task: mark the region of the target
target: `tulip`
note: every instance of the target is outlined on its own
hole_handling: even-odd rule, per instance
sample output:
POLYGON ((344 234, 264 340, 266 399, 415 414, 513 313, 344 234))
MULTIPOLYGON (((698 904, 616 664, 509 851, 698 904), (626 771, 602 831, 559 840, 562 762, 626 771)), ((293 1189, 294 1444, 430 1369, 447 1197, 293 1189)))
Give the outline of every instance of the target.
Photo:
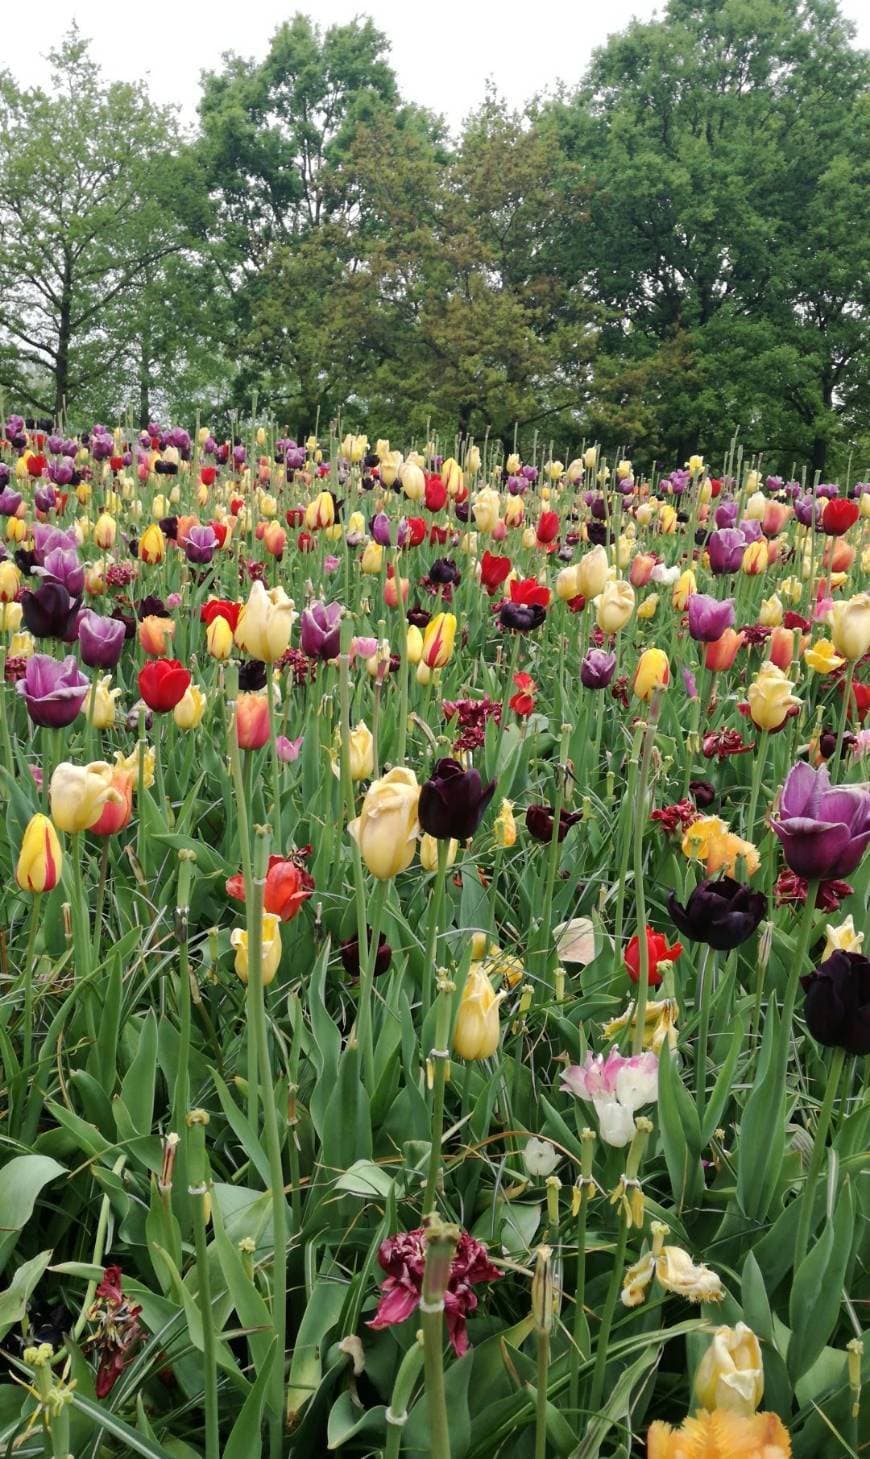
POLYGON ((268 740, 270 735, 269 707, 267 698, 261 694, 249 692, 240 692, 237 697, 235 708, 235 727, 237 742, 241 750, 256 750, 262 748, 268 740))
POLYGON ((769 563, 769 549, 767 541, 763 539, 750 543, 746 546, 742 559, 742 570, 745 574, 754 576, 766 571, 769 563))
POLYGON ((690 568, 680 574, 673 587, 671 597, 673 607, 680 612, 685 611, 691 600, 697 591, 697 581, 694 573, 690 568))
POLYGON ((49 791, 51 817, 56 827, 65 832, 73 834, 87 830, 98 820, 103 808, 108 801, 118 802, 121 798, 113 783, 114 768, 105 762, 94 762, 86 766, 78 766, 62 761, 52 773, 49 791))
POLYGON ((701 1410, 694 1418, 687 1418, 678 1431, 662 1421, 654 1421, 648 1430, 647 1459, 788 1459, 792 1452, 789 1436, 779 1417, 774 1413, 759 1413, 748 1416, 723 1409, 710 1413, 701 1410))
POLYGON ((793 694, 791 682, 783 671, 770 661, 766 661, 761 667, 755 679, 748 689, 748 698, 751 718, 756 727, 775 732, 783 726, 787 718, 798 711, 802 701, 793 694))
POLYGON ((233 630, 225 618, 217 615, 208 625, 206 631, 206 645, 209 655, 219 661, 225 661, 231 653, 234 639, 233 630))
POLYGON ((424 832, 440 840, 454 839, 463 843, 474 835, 494 793, 495 781, 484 787, 479 772, 474 769, 465 769, 455 760, 448 757, 437 762, 430 777, 420 791, 418 814, 420 826, 424 832))
POLYGON ((495 819, 493 828, 496 844, 503 849, 509 849, 516 843, 517 835, 516 821, 513 812, 513 803, 507 799, 503 799, 495 819))
POLYGON ((116 793, 116 797, 106 802, 98 818, 88 829, 91 835, 106 836, 116 834, 128 824, 132 815, 132 801, 135 776, 132 770, 116 764, 111 777, 111 786, 116 793))
POLYGON ((612 681, 617 661, 615 653, 608 653, 600 649, 590 648, 585 655, 580 667, 580 679, 584 687, 595 690, 606 688, 612 681))
MULTIPOLYGON (((645 932, 648 967, 648 980, 651 987, 658 987, 662 981, 662 975, 658 972, 659 965, 666 962, 673 963, 679 959, 683 951, 682 945, 678 942, 669 947, 666 936, 647 926, 645 932)), ((639 934, 634 934, 627 944, 624 956, 625 963, 630 979, 635 983, 639 982, 641 964, 639 934)))
POLYGON ((656 558, 649 554, 638 553, 631 562, 629 573, 629 580, 635 588, 646 586, 652 575, 653 570, 656 565, 656 558))
POLYGON ((638 620, 649 621, 653 619, 657 611, 660 601, 658 593, 652 593, 645 598, 638 607, 637 612, 638 620))
POLYGON ((23 620, 23 611, 20 602, 0 602, 0 631, 15 635, 20 627, 23 620))
POLYGON ((322 602, 317 602, 302 612, 300 641, 302 650, 310 657, 326 661, 337 657, 340 645, 340 624, 342 609, 339 603, 326 604, 322 602))
POLYGON ((199 687, 191 683, 187 688, 182 698, 173 709, 173 718, 177 727, 184 731, 195 729, 201 724, 206 707, 207 701, 206 696, 199 687))
POLYGON ((482 1060, 494 1055, 499 1045, 500 1035, 499 1005, 504 994, 496 994, 488 977, 479 967, 472 965, 466 978, 453 1030, 453 1049, 457 1056, 468 1061, 482 1060))
POLYGON ((125 639, 125 625, 117 619, 103 617, 90 609, 85 609, 78 620, 78 639, 82 661, 90 667, 110 670, 116 667, 121 655, 125 639))
POLYGON ((805 994, 805 1015, 808 1029, 817 1042, 827 1047, 838 1047, 855 1056, 870 1055, 870 959, 858 952, 837 949, 810 974, 801 979, 805 994))
POLYGON ((382 567, 384 548, 373 540, 366 544, 360 560, 361 571, 365 574, 375 576, 380 574, 382 567))
MULTIPOLYGON (((549 806, 536 804, 528 807, 526 811, 526 826, 533 838, 543 843, 548 843, 552 841, 555 823, 554 812, 549 806)), ((559 815, 558 842, 563 842, 570 828, 582 818, 582 812, 569 812, 563 808, 559 815)))
POLYGON ((117 524, 113 516, 107 512, 103 512, 98 518, 95 524, 93 536, 95 544, 103 551, 110 550, 114 544, 117 531, 117 524))
POLYGON ((781 626, 783 618, 783 604, 778 595, 774 594, 769 599, 762 599, 759 611, 759 623, 763 626, 773 628, 781 626))
POLYGON ((822 527, 825 533, 831 536, 840 536, 844 534, 855 524, 860 514, 860 506, 856 501, 840 498, 831 498, 825 502, 822 514, 822 527))
POLYGON ((602 1141, 619 1149, 628 1144, 635 1134, 635 1114, 642 1106, 658 1101, 659 1058, 650 1051, 625 1058, 613 1047, 606 1056, 588 1053, 583 1065, 569 1065, 562 1074, 561 1089, 592 1104, 598 1118, 602 1141))
POLYGON ((734 603, 732 599, 718 600, 706 594, 694 593, 688 600, 688 626, 690 635, 694 640, 710 644, 719 642, 728 629, 733 628, 735 617, 734 603))
MULTIPOLYGON (((264 913, 262 919, 261 946, 261 976, 263 985, 267 986, 273 981, 279 965, 281 956, 281 943, 280 920, 275 914, 264 913)), ((246 985, 249 977, 249 943, 247 930, 235 928, 231 931, 230 942, 235 952, 235 971, 241 982, 246 985)))
POLYGON ((156 523, 152 523, 145 529, 139 541, 138 554, 140 560, 148 564, 156 564, 162 562, 165 554, 165 540, 160 528, 156 523))
POLYGON ((602 594, 608 581, 610 569, 607 553, 603 546, 598 545, 582 557, 578 563, 577 592, 588 601, 602 594))
POLYGON ((864 942, 864 933, 856 932, 853 915, 849 915, 839 926, 826 925, 826 941, 822 959, 830 957, 835 951, 860 952, 864 942))
POLYGON ((72 723, 80 711, 89 689, 89 681, 81 672, 74 657, 68 656, 62 663, 45 654, 35 654, 26 661, 24 676, 16 682, 16 691, 23 698, 32 722, 37 725, 49 728, 62 728, 72 723))
POLYGON ((35 814, 28 823, 23 836, 16 866, 16 879, 19 887, 25 892, 38 893, 51 891, 57 885, 61 875, 63 856, 56 830, 50 819, 43 814, 35 814))
POLYGON ((139 642, 145 653, 151 657, 160 657, 168 652, 175 630, 175 623, 171 618, 154 614, 146 614, 139 624, 138 631, 139 642))
POLYGON ((138 685, 140 694, 149 708, 156 712, 167 713, 175 708, 183 697, 191 680, 191 675, 177 659, 160 659, 148 662, 138 674, 138 685))
POLYGON ((595 599, 596 621, 602 632, 612 634, 621 631, 630 619, 634 608, 635 596, 634 591, 628 582, 620 580, 606 582, 600 595, 595 599))
POLYGON ((37 591, 26 590, 21 598, 25 625, 37 637, 56 637, 69 642, 74 634, 80 603, 78 599, 72 598, 64 585, 53 580, 46 580, 37 591))
POLYGON ((832 642, 826 639, 820 639, 804 652, 804 662, 815 672, 821 675, 827 675, 842 667, 846 661, 844 657, 837 654, 832 642))
POLYGON ((856 662, 870 651, 870 593, 863 592, 845 602, 836 602, 831 609, 831 620, 833 644, 838 653, 851 662, 856 662))
POLYGON ((778 815, 771 819, 771 827, 781 841, 786 862, 795 875, 811 880, 823 878, 829 880, 845 878, 857 869, 870 838, 870 789, 865 785, 847 785, 832 788, 826 765, 815 769, 805 763, 797 763, 789 772, 781 793, 778 815))
POLYGON ((479 530, 484 533, 491 533, 499 519, 501 500, 499 493, 490 487, 486 487, 476 494, 472 507, 475 522, 479 530))
POLYGON ((452 655, 457 625, 457 620, 454 614, 441 612, 431 619, 424 630, 421 660, 430 670, 440 668, 447 664, 452 655))
POLYGON ((579 577, 580 573, 579 563, 567 566, 558 572, 555 582, 555 594, 562 602, 569 602, 581 596, 579 589, 579 577))
POLYGON ((426 490, 426 478, 420 466, 412 462, 406 462, 400 469, 398 473, 404 495, 413 502, 419 502, 424 501, 426 490))
POLYGON ((649 648, 642 653, 636 669, 633 684, 633 692, 641 699, 646 701, 651 698, 655 690, 665 688, 670 680, 670 670, 667 655, 659 648, 649 648))
POLYGON ((374 742, 372 733, 362 719, 350 732, 350 772, 352 781, 357 782, 371 777, 374 769, 374 742))
POLYGON ((235 644, 259 662, 272 663, 281 657, 289 645, 291 629, 295 616, 293 601, 280 586, 267 590, 262 582, 254 581, 247 601, 239 614, 234 634, 235 644))
POLYGON ((90 710, 91 722, 94 728, 101 730, 113 727, 116 715, 115 710, 115 702, 121 694, 120 686, 110 690, 111 676, 107 674, 98 678, 94 687, 92 705, 90 710))
POLYGON ((712 533, 708 542, 708 551, 711 571, 715 574, 736 572, 742 566, 745 544, 743 532, 736 528, 723 528, 712 533))
POLYGON ((0 560, 0 602, 7 603, 14 601, 20 588, 22 579, 20 571, 11 559, 0 560))
POLYGON ((304 522, 306 527, 310 530, 317 530, 332 527, 335 521, 335 503, 331 492, 323 490, 306 506, 304 522))
MULTIPOLYGON (((421 867, 426 871, 432 873, 436 871, 438 866, 438 848, 440 843, 436 837, 427 833, 420 836, 419 855, 421 867)), ((459 844, 455 839, 450 839, 447 843, 445 867, 449 869, 455 862, 459 844)))
POLYGON ((372 783, 365 796, 360 816, 348 824, 348 830, 358 845, 362 858, 370 872, 379 880, 390 879, 409 867, 414 857, 419 826, 418 809, 420 789, 413 771, 404 767, 394 767, 384 776, 372 783))
POLYGON ((765 896, 727 876, 717 880, 704 880, 694 888, 685 905, 681 904, 673 891, 668 898, 668 909, 677 928, 693 942, 702 943, 721 951, 729 951, 745 942, 755 931, 766 913, 767 906, 765 896))

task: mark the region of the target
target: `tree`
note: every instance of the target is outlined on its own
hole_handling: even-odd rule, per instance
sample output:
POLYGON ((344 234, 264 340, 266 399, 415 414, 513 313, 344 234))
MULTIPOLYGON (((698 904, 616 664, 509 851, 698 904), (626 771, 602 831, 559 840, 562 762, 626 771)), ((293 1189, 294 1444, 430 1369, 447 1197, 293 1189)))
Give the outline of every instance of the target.
POLYGON ((850 30, 830 0, 671 0, 662 22, 634 23, 597 53, 577 96, 552 108, 551 116, 569 156, 583 163, 589 180, 591 227, 577 233, 574 265, 609 314, 602 338, 606 395, 617 404, 621 361, 631 380, 659 381, 655 434, 657 448, 680 460, 698 445, 723 449, 735 424, 759 428, 754 444, 813 454, 818 467, 824 463, 823 444, 855 390, 866 318, 867 255, 863 244, 837 229, 845 213, 826 178, 849 178, 852 225, 866 240, 868 204, 860 127, 856 125, 868 79, 867 58, 850 45, 850 30), (671 367, 677 351, 695 385, 689 399, 671 367), (777 399, 787 356, 789 400, 777 399), (820 288, 824 299, 814 323, 812 303, 820 288), (836 241, 826 227, 834 208, 836 241), (816 230, 811 259, 806 229, 816 230))
POLYGON ((46 415, 61 416, 74 401, 101 400, 105 406, 117 406, 110 393, 112 373, 130 347, 130 331, 140 320, 136 306, 170 258, 180 256, 204 225, 206 198, 196 181, 194 159, 180 144, 167 113, 153 106, 141 90, 124 82, 104 85, 89 56, 86 42, 74 30, 51 56, 51 91, 18 88, 8 74, 0 76, 0 383, 46 415))

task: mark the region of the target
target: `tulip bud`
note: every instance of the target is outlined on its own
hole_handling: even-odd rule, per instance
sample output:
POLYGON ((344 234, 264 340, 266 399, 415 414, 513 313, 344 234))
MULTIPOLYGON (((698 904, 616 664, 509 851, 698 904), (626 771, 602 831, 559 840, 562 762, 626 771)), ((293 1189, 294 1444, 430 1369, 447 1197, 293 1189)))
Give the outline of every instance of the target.
POLYGON ((364 799, 360 815, 346 828, 356 841, 368 870, 379 880, 388 880, 409 866, 414 857, 418 832, 418 805, 420 789, 413 771, 399 765, 371 784, 364 799))
POLYGON ((173 709, 173 718, 177 727, 184 731, 192 730, 199 726, 203 718, 207 702, 206 696, 198 686, 190 684, 187 688, 183 697, 173 709))
POLYGON ((260 749, 269 740, 270 730, 268 701, 264 696, 256 693, 242 692, 237 695, 235 711, 235 724, 237 740, 240 749, 249 750, 260 749))
MULTIPOLYGON (((273 981, 279 965, 281 956, 281 940, 280 919, 276 914, 264 913, 262 919, 261 952, 261 974, 263 986, 267 986, 273 981)), ((235 952, 235 971, 241 982, 246 985, 249 977, 249 952, 248 931, 236 928, 231 931, 230 942, 235 952)))
POLYGON ((696 1396, 702 1407, 710 1411, 722 1409, 747 1416, 753 1415, 761 1402, 764 1391, 763 1363, 759 1342, 753 1331, 744 1322, 738 1322, 735 1327, 722 1326, 717 1329, 696 1373, 694 1388, 696 1396))
POLYGON ((56 886, 60 878, 63 858, 59 839, 51 820, 43 814, 36 814, 29 821, 23 836, 16 868, 16 880, 23 891, 34 893, 50 891, 56 886))
POLYGON ((472 967, 467 976, 455 1022, 453 1037, 453 1048, 458 1056, 469 1061, 485 1059, 492 1056, 498 1047, 500 1036, 499 1005, 503 995, 495 993, 488 977, 479 969, 472 967))

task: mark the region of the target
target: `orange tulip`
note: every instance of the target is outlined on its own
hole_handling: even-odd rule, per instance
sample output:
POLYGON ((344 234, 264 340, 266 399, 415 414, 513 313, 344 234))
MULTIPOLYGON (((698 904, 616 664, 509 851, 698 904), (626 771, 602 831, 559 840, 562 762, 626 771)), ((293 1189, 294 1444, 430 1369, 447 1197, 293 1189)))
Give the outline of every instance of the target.
POLYGON ((260 694, 243 692, 238 695, 236 702, 235 721, 237 739, 240 749, 253 750, 261 748, 268 741, 270 731, 268 705, 266 697, 260 694))
POLYGON ((175 623, 172 619, 150 614, 140 621, 138 632, 139 641, 145 653, 151 657, 157 658, 167 653, 170 643, 175 631, 175 623))
POLYGON ((728 627, 719 639, 706 645, 705 662, 707 668, 715 672, 726 671, 732 667, 738 651, 744 641, 744 634, 728 627))

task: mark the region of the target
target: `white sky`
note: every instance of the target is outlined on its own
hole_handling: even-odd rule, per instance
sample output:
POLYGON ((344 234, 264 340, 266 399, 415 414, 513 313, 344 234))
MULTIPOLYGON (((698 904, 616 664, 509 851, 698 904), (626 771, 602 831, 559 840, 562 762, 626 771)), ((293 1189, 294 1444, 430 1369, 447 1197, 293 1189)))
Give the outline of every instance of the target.
MULTIPOLYGON (((194 119, 201 69, 215 69, 226 50, 261 59, 276 27, 299 9, 321 24, 346 23, 359 13, 368 14, 392 42, 392 60, 403 95, 443 114, 453 128, 482 100, 487 78, 493 78, 500 93, 519 106, 560 79, 571 85, 579 80, 592 50, 635 16, 647 20, 665 7, 654 0, 357 0, 213 0, 33 0, 21 9, 20 25, 0 61, 25 82, 38 83, 43 66, 38 58, 51 47, 75 19, 104 71, 112 78, 144 77, 156 101, 177 106, 186 122, 194 119)), ((858 43, 870 47, 870 0, 841 0, 842 9, 858 26, 858 43)))

